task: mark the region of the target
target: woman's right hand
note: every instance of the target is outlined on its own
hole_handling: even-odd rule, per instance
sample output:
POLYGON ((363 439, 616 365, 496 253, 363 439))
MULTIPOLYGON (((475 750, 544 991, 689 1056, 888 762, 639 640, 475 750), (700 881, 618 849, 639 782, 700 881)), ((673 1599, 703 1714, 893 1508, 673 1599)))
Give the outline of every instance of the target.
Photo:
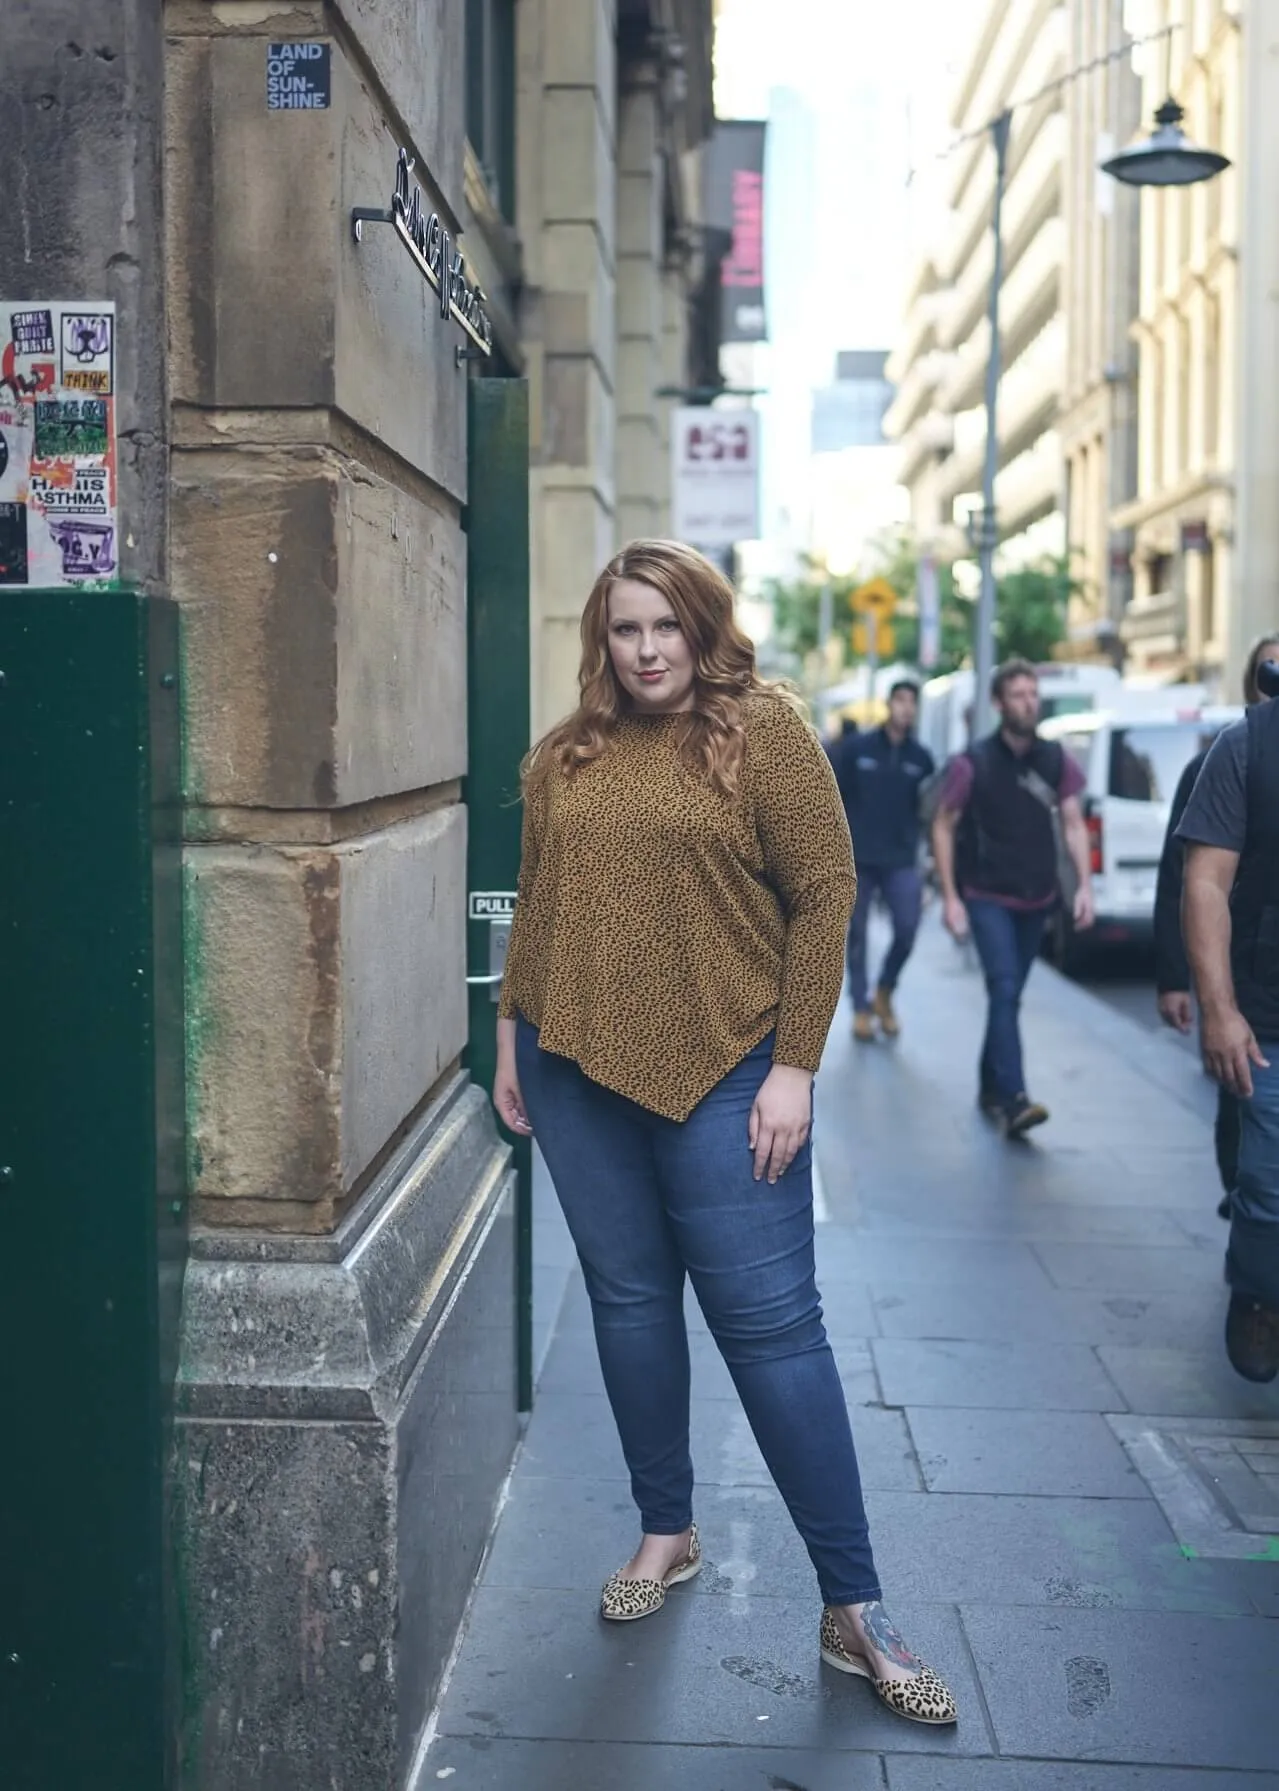
POLYGON ((492 1099, 499 1119, 511 1132, 519 1136, 532 1136, 532 1128, 525 1110, 516 1064, 513 1022, 499 1020, 497 1063, 492 1099))

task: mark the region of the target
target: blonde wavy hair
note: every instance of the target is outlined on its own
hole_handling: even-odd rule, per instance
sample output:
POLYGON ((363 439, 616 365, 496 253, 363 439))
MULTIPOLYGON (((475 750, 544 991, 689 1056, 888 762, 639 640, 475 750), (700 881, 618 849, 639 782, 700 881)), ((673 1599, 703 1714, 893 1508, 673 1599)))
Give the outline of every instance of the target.
POLYGON ((568 778, 603 755, 618 722, 635 710, 613 668, 609 645, 609 595, 618 580, 636 580, 658 591, 671 606, 694 657, 694 700, 692 709, 678 716, 677 749, 686 766, 728 797, 734 796, 745 752, 744 706, 753 697, 768 697, 791 704, 802 713, 802 704, 788 687, 759 677, 753 644, 735 622, 733 586, 707 558, 692 548, 671 540, 635 540, 610 559, 593 586, 582 617, 578 708, 534 745, 521 768, 525 788, 555 766, 568 778))

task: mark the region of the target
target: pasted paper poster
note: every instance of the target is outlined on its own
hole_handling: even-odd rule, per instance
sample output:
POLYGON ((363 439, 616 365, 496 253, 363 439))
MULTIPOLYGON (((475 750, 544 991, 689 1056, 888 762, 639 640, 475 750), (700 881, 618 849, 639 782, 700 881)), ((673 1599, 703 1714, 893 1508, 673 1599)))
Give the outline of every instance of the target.
POLYGON ((119 578, 117 491, 115 308, 110 302, 0 302, 0 586, 114 586, 119 578))

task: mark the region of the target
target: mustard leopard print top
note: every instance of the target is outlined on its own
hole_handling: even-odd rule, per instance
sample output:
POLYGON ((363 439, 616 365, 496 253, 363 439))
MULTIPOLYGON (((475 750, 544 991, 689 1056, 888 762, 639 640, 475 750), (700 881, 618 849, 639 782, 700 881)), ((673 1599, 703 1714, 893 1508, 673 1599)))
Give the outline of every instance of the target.
POLYGON ((542 1048, 576 1061, 589 1078, 677 1122, 773 1030, 775 1062, 816 1071, 838 998, 855 883, 850 837, 832 771, 815 733, 782 698, 762 694, 745 705, 746 752, 736 797, 730 800, 684 766, 675 748, 676 717, 624 717, 601 758, 567 778, 556 768, 533 780, 526 802, 518 893, 499 1011, 505 1019, 521 1014, 539 1029, 542 1048))

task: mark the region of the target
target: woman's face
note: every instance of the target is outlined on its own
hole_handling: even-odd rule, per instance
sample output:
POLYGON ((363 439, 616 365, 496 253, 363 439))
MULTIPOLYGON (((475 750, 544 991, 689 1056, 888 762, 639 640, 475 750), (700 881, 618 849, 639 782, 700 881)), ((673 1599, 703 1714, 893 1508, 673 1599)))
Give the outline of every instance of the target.
POLYGON ((614 583, 608 595, 608 641, 613 670, 637 711, 653 714, 668 714, 692 709, 694 697, 694 659, 691 647, 671 606, 655 588, 637 580, 621 579, 614 583))

